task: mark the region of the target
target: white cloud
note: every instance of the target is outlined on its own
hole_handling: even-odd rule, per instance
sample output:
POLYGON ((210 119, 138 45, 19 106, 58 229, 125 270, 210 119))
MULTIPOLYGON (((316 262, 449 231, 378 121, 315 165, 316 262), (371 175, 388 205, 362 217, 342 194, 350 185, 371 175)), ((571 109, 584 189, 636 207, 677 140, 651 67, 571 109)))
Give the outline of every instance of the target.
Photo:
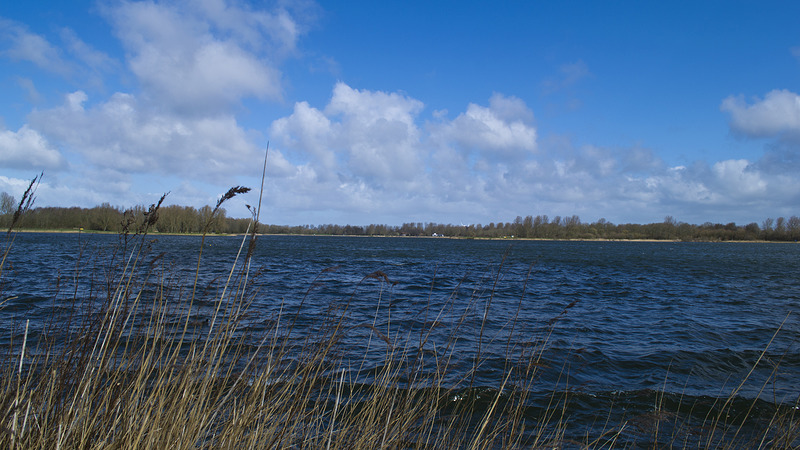
POLYGON ((651 174, 644 179, 644 190, 651 194, 643 199, 650 203, 649 207, 655 206, 660 208, 665 204, 677 203, 682 204, 691 204, 707 206, 718 201, 718 197, 708 186, 709 174, 705 167, 688 168, 684 166, 675 166, 663 172, 651 174))
POLYGON ((719 161, 709 166, 701 161, 688 166, 678 166, 662 171, 654 171, 644 178, 630 177, 627 188, 633 187, 632 193, 647 194, 639 197, 641 212, 648 212, 655 217, 658 213, 677 211, 676 218, 688 222, 699 223, 711 220, 734 221, 738 223, 745 223, 765 217, 797 214, 785 205, 797 204, 800 181, 796 176, 778 175, 768 175, 760 171, 755 163, 743 159, 719 161), (643 184, 637 186, 637 180, 643 184))
POLYGON ((730 196, 744 196, 746 197, 759 196, 766 194, 767 183, 755 169, 751 168, 749 161, 742 159, 737 160, 730 160, 720 161, 714 164, 712 170, 716 177, 716 181, 720 184, 720 190, 730 196))
POLYGON ((769 197, 768 191, 783 191, 780 184, 771 181, 780 178, 793 185, 797 183, 787 180, 796 180, 800 161, 800 95, 787 90, 772 90, 762 99, 755 99, 752 104, 747 104, 742 97, 728 97, 722 102, 721 110, 729 113, 731 131, 749 138, 765 138, 770 139, 761 158, 751 162, 744 168, 739 167, 742 163, 727 161, 718 162, 715 167, 720 176, 734 180, 729 187, 735 191, 744 190, 769 197), (740 168, 741 175, 735 175, 740 168), (757 173, 760 178, 755 179, 757 173))
POLYGON ((293 176, 297 173, 298 169, 288 161, 281 151, 277 149, 271 149, 268 156, 267 173, 270 177, 277 178, 285 178, 293 176))
POLYGON ((130 67, 152 100, 181 113, 212 113, 234 105, 245 96, 266 100, 280 99, 282 94, 281 77, 275 60, 293 51, 300 32, 297 24, 283 9, 273 13, 262 11, 252 11, 242 6, 215 1, 171 5, 150 3, 123 3, 118 7, 108 11, 118 34, 129 54, 130 67))
POLYGON ((276 187, 282 194, 272 199, 277 207, 292 211, 302 211, 307 216, 321 216, 323 222, 335 222, 340 215, 365 221, 391 216, 398 220, 421 220, 425 216, 431 217, 431 209, 442 206, 441 202, 428 201, 432 196, 431 178, 424 145, 425 137, 418 125, 424 104, 403 94, 354 89, 341 82, 334 87, 330 102, 322 110, 303 102, 296 103, 292 115, 273 121, 269 134, 286 161, 294 165, 294 171, 282 170, 289 176, 276 187))
POLYGON ((232 116, 222 115, 211 117, 186 117, 149 110, 130 94, 116 93, 107 102, 87 108, 83 105, 89 98, 81 90, 68 95, 63 106, 49 110, 35 111, 29 116, 30 124, 53 140, 64 143, 73 152, 81 155, 89 163, 99 168, 116 170, 125 173, 138 173, 149 172, 180 175, 191 178, 223 179, 249 169, 252 161, 259 160, 258 151, 247 132, 240 127, 232 116))
POLYGON ((332 99, 326 108, 326 113, 332 115, 344 115, 347 119, 356 121, 360 124, 372 125, 380 121, 399 122, 408 125, 413 125, 416 116, 422 109, 424 105, 420 101, 403 96, 397 93, 374 92, 366 90, 358 90, 340 82, 334 87, 332 99))
POLYGON ((39 132, 25 125, 16 132, 0 128, 0 163, 3 167, 15 169, 54 170, 64 169, 66 163, 60 152, 51 145, 39 132))
POLYGON ((65 96, 65 106, 71 111, 76 112, 80 112, 84 111, 83 104, 89 99, 85 92, 81 91, 76 91, 65 96))
MULTIPOLYGON (((59 172, 61 173, 45 172, 36 189, 34 207, 45 206, 68 207, 78 206, 89 207, 95 206, 105 202, 128 207, 138 204, 152 203, 154 196, 146 197, 132 192, 130 179, 112 172, 82 172, 79 168, 76 173, 59 172)), ((29 178, 8 177, 0 175, 0 191, 5 191, 19 199, 30 184, 31 179, 39 173, 35 173, 29 178)))
POLYGON ((731 118, 730 126, 736 132, 751 137, 774 137, 782 135, 788 135, 796 137, 800 136, 800 96, 787 90, 772 90, 762 99, 757 99, 750 105, 741 97, 728 97, 721 103, 721 110, 730 114, 731 118))
POLYGON ((415 123, 417 116, 424 106, 421 102, 395 93, 373 92, 353 89, 340 82, 334 89, 333 97, 325 110, 326 114, 335 117, 341 117, 338 127, 339 134, 336 138, 339 147, 345 149, 350 169, 355 176, 371 179, 376 182, 408 181, 416 175, 422 166, 419 144, 420 140, 420 133, 415 123))
POLYGON ((494 94, 489 100, 489 108, 471 103, 467 106, 467 111, 456 117, 453 121, 441 123, 433 127, 433 133, 437 139, 456 143, 466 152, 477 151, 485 156, 491 157, 497 155, 504 158, 514 156, 523 158, 536 150, 537 131, 533 123, 533 114, 523 101, 514 97, 506 97, 501 94, 494 94))
POLYGON ((9 43, 0 53, 5 56, 15 60, 28 61, 45 70, 64 75, 70 72, 69 65, 62 57, 60 51, 41 35, 29 32, 25 26, 9 20, 0 18, 0 39, 9 43))
POLYGON ((273 122, 270 128, 270 136, 280 142, 286 147, 296 151, 303 161, 311 158, 311 164, 323 173, 334 174, 336 169, 335 154, 332 148, 333 132, 331 121, 320 110, 313 108, 306 102, 299 102, 295 104, 293 113, 287 117, 281 118, 273 122))
POLYGON ((288 152, 289 159, 307 163, 319 180, 326 181, 338 180, 343 186, 361 183, 366 179, 374 187, 388 187, 401 185, 409 189, 421 172, 423 165, 420 143, 420 131, 416 124, 417 116, 424 106, 420 101, 394 93, 375 92, 353 89, 342 82, 335 86, 331 100, 324 110, 315 109, 304 102, 297 103, 291 116, 273 121, 270 133, 288 152))
POLYGON ((273 11, 254 10, 245 4, 220 0, 202 0, 194 3, 198 17, 209 23, 216 29, 223 33, 229 33, 235 36, 237 41, 241 42, 254 49, 261 49, 268 48, 273 53, 281 55, 289 54, 295 51, 297 42, 304 30, 304 26, 284 8, 280 7, 273 11), (270 39, 264 39, 264 35, 268 35, 270 39))

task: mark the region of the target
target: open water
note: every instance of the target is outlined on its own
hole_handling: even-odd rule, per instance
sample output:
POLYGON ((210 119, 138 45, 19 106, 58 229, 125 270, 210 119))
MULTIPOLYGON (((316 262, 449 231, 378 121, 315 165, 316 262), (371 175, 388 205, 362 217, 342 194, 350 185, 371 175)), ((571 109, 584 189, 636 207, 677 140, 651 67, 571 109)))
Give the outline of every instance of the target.
MULTIPOLYGON (((435 328, 425 346, 428 350, 443 349, 455 335, 451 377, 454 384, 474 367, 476 349, 482 357, 471 386, 491 392, 502 385, 509 355, 527 348, 541 348, 543 362, 533 389, 545 402, 554 389, 570 393, 570 419, 590 425, 606 420, 625 421, 653 410, 656 402, 691 404, 700 412, 720 398, 724 399, 747 378, 735 397, 745 407, 765 408, 777 404, 796 409, 800 383, 800 245, 761 243, 595 242, 455 240, 442 238, 390 238, 291 236, 261 236, 252 263, 258 288, 246 332, 256 336, 268 330, 278 312, 298 314, 297 329, 310 334, 333 305, 347 305, 345 317, 351 330, 341 345, 356 358, 364 358, 365 340, 374 348, 379 342, 366 323, 396 341, 419 339, 419 330, 435 328)), ((21 233, 15 240, 2 277, 1 300, 9 299, 0 312, 0 329, 9 330, 0 343, 19 338, 26 319, 43 321, 59 300, 91 290, 86 277, 94 276, 93 287, 101 284, 103 273, 80 262, 112 255, 117 236, 21 233)), ((200 237, 162 236, 152 238, 152 255, 186 285, 191 283, 200 246, 200 237)), ((207 237, 199 283, 208 290, 219 289, 242 242, 240 237, 207 237)), ((366 371, 379 368, 380 358, 367 356, 366 371)))

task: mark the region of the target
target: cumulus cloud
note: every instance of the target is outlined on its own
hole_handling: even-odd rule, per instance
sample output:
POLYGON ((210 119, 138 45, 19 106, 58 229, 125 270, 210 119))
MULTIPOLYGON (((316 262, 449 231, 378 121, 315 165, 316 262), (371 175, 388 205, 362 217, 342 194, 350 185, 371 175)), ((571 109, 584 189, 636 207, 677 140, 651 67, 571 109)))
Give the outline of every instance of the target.
POLYGON ((719 184, 719 190, 735 197, 759 197, 766 193, 767 183, 756 170, 752 169, 749 161, 742 159, 737 160, 728 160, 716 162, 712 168, 715 179, 719 184))
POLYGON ((353 175, 376 181, 398 179, 407 180, 413 177, 422 167, 419 130, 415 123, 416 117, 424 106, 421 102, 395 93, 373 92, 353 89, 340 82, 334 89, 333 96, 325 111, 327 115, 339 118, 337 141, 340 147, 345 149, 353 175))
POLYGON ((334 88, 331 100, 323 110, 312 107, 304 102, 298 102, 290 116, 273 121, 269 134, 294 155, 296 161, 306 163, 316 178, 325 181, 336 180, 344 186, 354 186, 367 180, 373 186, 393 187, 399 184, 407 186, 420 173, 423 166, 420 144, 420 130, 416 124, 417 116, 424 106, 420 101, 395 93, 376 92, 354 89, 343 83, 338 83, 334 88))
POLYGON ((420 101, 399 93, 354 89, 343 82, 334 86, 330 101, 322 108, 314 107, 305 102, 297 102, 291 115, 275 120, 270 127, 270 136, 284 159, 281 163, 293 165, 293 169, 281 171, 288 177, 280 182, 291 189, 280 188, 285 194, 277 197, 280 207, 313 215, 324 212, 330 220, 345 212, 350 218, 389 215, 409 220, 411 215, 419 219, 430 212, 431 183, 425 143, 426 137, 419 124, 424 105, 420 101))
POLYGON ((185 177, 218 179, 237 174, 249 167, 248 163, 259 159, 256 148, 247 132, 239 126, 233 116, 225 115, 210 117, 185 117, 147 109, 131 94, 116 93, 108 101, 86 108, 88 97, 83 91, 77 91, 67 95, 62 106, 48 110, 34 111, 29 117, 30 124, 55 141, 62 142, 92 165, 102 169, 111 169, 126 173, 138 173, 149 172, 180 175, 185 177))
MULTIPOLYGON (((760 173, 765 179, 773 180, 779 177, 792 184, 800 167, 800 95, 787 90, 773 90, 765 95, 763 99, 756 98, 750 105, 740 96, 726 98, 721 105, 721 110, 730 114, 730 127, 733 132, 747 138, 763 138, 768 139, 763 156, 759 159, 748 163, 747 173, 751 178, 754 173, 760 173)), ((768 189, 775 190, 780 186, 770 182, 768 189)), ((750 177, 740 181, 753 181, 750 177)), ((747 186, 747 183, 737 187, 747 186)))
POLYGON ((721 110, 730 114, 730 126, 733 131, 749 137, 774 137, 785 136, 794 139, 800 138, 800 96, 788 90, 772 90, 762 99, 755 99, 753 103, 749 104, 740 96, 736 97, 732 96, 725 99, 721 105, 721 110))
POLYGON ((123 44, 129 53, 128 63, 148 94, 164 107, 186 114, 191 113, 208 114, 233 105, 246 96, 266 100, 276 100, 282 97, 281 76, 275 60, 293 52, 301 28, 285 10, 280 9, 275 12, 262 11, 220 1, 184 3, 177 5, 139 2, 122 4, 107 11, 123 44))
POLYGON ((0 128, 0 165, 7 168, 16 169, 27 169, 40 170, 44 169, 55 170, 63 169, 66 164, 65 160, 58 150, 53 147, 39 132, 25 125, 16 132, 0 128))
POLYGON ((433 126, 433 133, 437 139, 458 144, 461 149, 466 152, 477 151, 487 158, 497 154, 503 157, 522 157, 535 151, 537 147, 537 131, 533 123, 533 113, 522 100, 497 93, 490 98, 488 107, 470 103, 465 112, 458 115, 454 120, 433 126))
POLYGON ((312 164, 321 175, 335 173, 336 168, 335 153, 331 146, 332 142, 333 128, 330 120, 319 110, 310 106, 307 102, 299 102, 295 104, 293 113, 287 117, 279 119, 273 122, 270 129, 270 136, 279 141, 286 147, 292 149, 304 160, 310 160, 312 164))

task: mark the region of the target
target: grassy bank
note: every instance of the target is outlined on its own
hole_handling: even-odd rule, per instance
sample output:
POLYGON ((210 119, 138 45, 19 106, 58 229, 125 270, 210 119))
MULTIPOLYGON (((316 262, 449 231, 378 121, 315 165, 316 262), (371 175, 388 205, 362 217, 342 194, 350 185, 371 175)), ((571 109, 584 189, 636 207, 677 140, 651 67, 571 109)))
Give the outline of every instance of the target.
MULTIPOLYGON (((439 318, 457 308, 452 301, 430 302, 444 306, 424 311, 424 326, 413 331, 393 322, 385 294, 392 282, 383 272, 368 273, 353 291, 353 296, 368 296, 376 306, 372 320, 354 322, 348 314, 349 301, 332 303, 320 317, 305 317, 305 297, 281 305, 268 317, 253 315, 251 305, 259 296, 250 256, 258 241, 256 234, 245 235, 225 277, 212 287, 197 282, 205 265, 200 244, 194 280, 179 279, 163 256, 149 250, 148 227, 155 223, 159 206, 153 205, 146 225, 120 240, 120 245, 101 255, 76 248, 75 267, 64 267, 62 285, 47 319, 32 321, 24 316, 9 330, 2 358, 0 447, 7 448, 560 448, 678 447, 695 448, 791 448, 799 444, 800 432, 796 406, 738 398, 738 383, 724 395, 698 403, 669 392, 642 392, 643 405, 620 405, 637 413, 629 415, 583 409, 582 398, 568 388, 541 385, 539 374, 549 364, 543 358, 551 331, 570 310, 568 305, 560 316, 541 319, 551 327, 522 346, 513 344, 516 316, 494 318, 490 303, 497 278, 487 278, 485 288, 474 297, 486 303, 482 320, 499 319, 505 323, 507 346, 505 355, 487 355, 484 343, 498 339, 481 326, 474 346, 465 346, 461 323, 444 331, 439 318), (475 384, 475 373, 488 359, 500 356, 505 366, 491 386, 475 384), (472 367, 454 367, 454 353, 470 352, 472 367), (574 420, 580 415, 593 415, 593 420, 574 420)), ((0 267, 1 299, 8 305, 13 281, 4 268, 14 234, 8 234, 0 267)))

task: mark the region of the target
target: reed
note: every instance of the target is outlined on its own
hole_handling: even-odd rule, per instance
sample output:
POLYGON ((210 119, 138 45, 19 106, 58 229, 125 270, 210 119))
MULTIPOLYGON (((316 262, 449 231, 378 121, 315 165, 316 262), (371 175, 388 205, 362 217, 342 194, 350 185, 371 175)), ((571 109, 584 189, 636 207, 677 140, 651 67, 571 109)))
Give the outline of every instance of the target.
MULTIPOLYGON (((486 325, 502 266, 473 292, 467 309, 459 312, 453 298, 429 302, 416 329, 405 328, 391 319, 392 280, 382 271, 366 275, 354 288, 351 297, 372 296, 376 305, 374 316, 365 320, 350 315, 350 300, 332 304, 311 327, 300 327, 305 303, 323 278, 316 279, 303 299, 260 321, 271 325, 257 334, 250 332, 251 305, 259 294, 250 262, 257 234, 244 235, 239 250, 216 289, 202 287, 197 276, 204 266, 201 245, 194 279, 187 288, 161 255, 152 254, 147 233, 156 222, 161 201, 153 205, 139 228, 121 239, 119 246, 90 262, 76 263, 71 287, 67 279, 49 325, 26 322, 21 338, 12 334, 0 368, 0 446, 4 448, 365 448, 611 448, 644 446, 792 448, 800 442, 799 406, 776 404, 768 423, 758 430, 743 427, 762 403, 738 399, 739 386, 710 405, 684 404, 683 399, 663 391, 652 394, 653 404, 647 413, 624 418, 600 412, 592 430, 575 430, 574 414, 582 412, 572 403, 575 391, 563 381, 569 379, 569 367, 551 367, 545 357, 551 331, 574 304, 546 323, 545 331, 522 346, 517 338, 517 316, 505 318, 504 334, 491 336, 486 325), (504 369, 489 389, 476 382, 476 373, 487 361, 486 342, 505 339, 504 369), (464 325, 474 310, 481 311, 477 345, 464 344, 464 325), (546 396, 533 396, 542 390, 540 374, 547 369, 562 374, 546 396), (472 367, 455 367, 453 355, 472 352, 472 367), (78 278, 96 277, 98 289, 78 289, 78 278), (442 317, 459 317, 442 339, 442 317)), ((221 203, 245 190, 237 186, 224 195, 221 203)), ((9 232, 4 256, 13 242, 9 232)))

